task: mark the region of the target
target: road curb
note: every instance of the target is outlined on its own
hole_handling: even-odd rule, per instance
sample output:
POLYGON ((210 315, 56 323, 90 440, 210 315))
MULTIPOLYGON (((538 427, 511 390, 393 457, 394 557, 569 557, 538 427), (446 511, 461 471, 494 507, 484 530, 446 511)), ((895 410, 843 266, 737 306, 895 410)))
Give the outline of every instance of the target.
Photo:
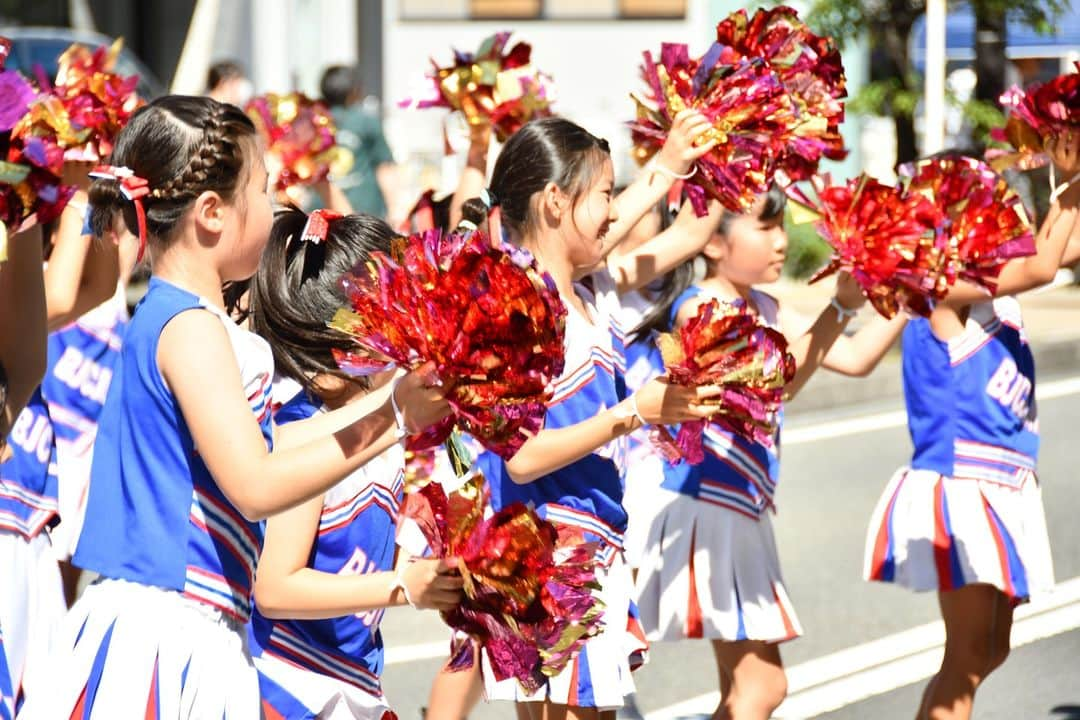
MULTIPOLYGON (((830 372, 819 372, 814 375, 797 397, 785 406, 785 413, 790 416, 814 413, 850 406, 876 404, 900 401, 903 391, 899 352, 895 350, 890 352, 877 368, 866 378, 850 378, 830 372)), ((1080 369, 1080 336, 1055 339, 1034 339, 1032 343, 1037 374, 1041 378, 1053 377, 1080 369)))

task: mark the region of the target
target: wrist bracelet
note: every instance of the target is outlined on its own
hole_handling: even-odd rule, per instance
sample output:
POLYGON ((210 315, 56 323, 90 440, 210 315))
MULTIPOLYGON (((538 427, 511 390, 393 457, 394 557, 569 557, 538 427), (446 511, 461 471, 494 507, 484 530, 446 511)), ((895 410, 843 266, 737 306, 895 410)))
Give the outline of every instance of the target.
POLYGON ((848 319, 854 318, 858 314, 858 310, 847 308, 840 303, 836 296, 833 296, 830 301, 830 306, 835 309, 837 316, 837 321, 841 323, 848 319))
POLYGON ((657 160, 653 164, 654 170, 674 179, 681 180, 685 180, 694 176, 697 171, 697 165, 695 164, 691 167, 690 172, 684 174, 680 174, 667 167, 657 160))
POLYGON ((1056 200, 1075 182, 1080 179, 1080 172, 1061 185, 1056 184, 1055 170, 1051 162, 1050 181, 1051 192, 1048 201, 1052 203, 1056 200))
POLYGON ((407 603, 410 607, 417 608, 404 581, 404 571, 408 564, 406 564, 401 566, 401 567, 396 574, 390 589, 391 595, 398 589, 400 589, 407 603))
POLYGON ((404 377, 404 374, 394 379, 391 386, 390 395, 390 401, 395 423, 395 437, 400 443, 409 433, 406 427, 404 415, 396 401, 396 391, 399 384, 404 377))
POLYGON ((630 405, 629 412, 623 409, 617 410, 615 415, 619 420, 636 418, 643 427, 650 425, 640 413, 638 407, 636 393, 630 395, 627 399, 630 405))

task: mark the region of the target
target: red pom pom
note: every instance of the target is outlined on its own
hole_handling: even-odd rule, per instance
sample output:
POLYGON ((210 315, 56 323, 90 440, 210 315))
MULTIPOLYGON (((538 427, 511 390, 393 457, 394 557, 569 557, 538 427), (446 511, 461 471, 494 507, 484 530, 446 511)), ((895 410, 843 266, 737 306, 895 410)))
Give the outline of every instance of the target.
POLYGON ((454 63, 442 67, 432 60, 433 71, 429 76, 433 83, 433 96, 423 99, 401 101, 400 106, 421 108, 444 107, 462 112, 471 125, 491 124, 497 139, 502 143, 530 119, 550 116, 554 93, 551 77, 530 67, 531 45, 520 41, 507 51, 511 32, 499 32, 484 39, 475 53, 454 51, 454 63))
POLYGON ((12 132, 15 138, 43 137, 63 147, 65 159, 74 161, 97 162, 104 160, 111 154, 116 136, 143 102, 136 92, 138 76, 122 76, 114 72, 117 58, 122 47, 122 39, 107 48, 103 46, 91 50, 80 44, 73 44, 61 55, 55 83, 52 88, 43 88, 37 100, 31 104, 27 114, 12 132))
POLYGON ((1037 251, 1030 221, 1021 199, 988 165, 976 159, 957 154, 946 154, 920 161, 901 171, 909 176, 908 190, 929 197, 944 215, 944 230, 953 265, 946 273, 950 285, 957 277, 981 285, 991 293, 996 291, 996 280, 1004 264, 1011 259, 1032 255, 1037 251))
POLYGON ((549 275, 540 273, 528 252, 508 245, 493 247, 482 233, 448 234, 433 230, 398 241, 391 256, 377 254, 341 281, 353 310, 339 312, 332 325, 357 339, 357 352, 338 359, 343 368, 385 367, 388 362, 410 369, 431 361, 437 376, 449 390, 447 395, 453 416, 414 439, 414 450, 444 442, 455 423, 486 447, 508 460, 528 438, 542 428, 550 382, 563 371, 565 308, 549 275))
POLYGON ((841 159, 846 153, 838 127, 843 118, 842 98, 846 96, 844 76, 839 54, 830 39, 813 35, 790 7, 759 10, 750 21, 741 9, 717 25, 717 41, 701 58, 691 58, 685 44, 664 44, 658 62, 646 51, 641 73, 650 90, 647 98, 635 97, 638 118, 630 123, 637 161, 644 163, 661 149, 677 114, 687 108, 699 110, 713 125, 702 141, 716 141, 716 147, 696 162, 696 174, 687 181, 687 190, 699 216, 706 213, 705 196, 716 198, 733 212, 745 212, 781 173, 784 179, 803 179, 814 173, 822 157, 841 159))
POLYGON ((953 258, 945 236, 939 231, 945 221, 943 214, 927 197, 917 193, 909 193, 902 187, 885 185, 864 175, 839 186, 826 186, 827 179, 814 179, 818 202, 813 202, 795 185, 788 189, 789 196, 797 205, 795 215, 807 215, 812 218, 818 231, 834 248, 834 256, 830 263, 811 280, 816 281, 839 270, 850 272, 877 311, 885 317, 892 317, 902 309, 925 316, 929 314, 935 301, 944 297, 951 281, 948 275, 953 258))
POLYGON ((267 150, 277 163, 275 189, 280 191, 295 185, 309 185, 326 180, 331 173, 339 175, 346 173, 351 169, 354 159, 351 152, 337 144, 335 124, 328 108, 321 102, 312 100, 300 93, 281 95, 269 93, 250 100, 245 110, 263 137, 267 150))
MULTIPOLYGON (((659 343, 668 376, 673 383, 685 386, 718 385, 723 393, 709 401, 719 408, 710 421, 753 442, 771 445, 777 431, 784 388, 795 376, 795 360, 787 351, 787 341, 779 331, 763 326, 744 301, 724 302, 714 299, 700 305, 695 316, 676 332, 660 336, 659 343)), ((700 463, 704 458, 703 443, 704 421, 683 423, 673 444, 662 432, 656 439, 664 453, 670 460, 684 459, 692 464, 700 463)))
MULTIPOLYGON (((529 694, 541 688, 546 678, 561 671, 588 638, 599 633, 602 605, 596 596, 596 545, 560 532, 523 503, 512 504, 486 518, 487 490, 482 477, 477 475, 449 494, 436 482, 406 496, 401 517, 416 524, 427 540, 435 558, 455 558, 464 581, 465 599, 456 609, 442 614, 449 626, 472 637, 486 651, 495 679, 515 678, 529 694)), ((465 644, 459 643, 448 666, 454 671, 471 667, 474 659, 465 644)))
POLYGON ((1044 153, 1045 142, 1053 137, 1080 130, 1080 63, 1076 63, 1077 72, 1063 74, 1045 83, 1034 84, 1025 90, 1015 86, 1003 93, 1000 99, 1001 104, 1011 112, 1004 130, 993 133, 994 139, 1008 142, 1017 152, 990 151, 986 154, 997 171, 1017 164, 1023 170, 1045 164, 1049 160, 1044 153))

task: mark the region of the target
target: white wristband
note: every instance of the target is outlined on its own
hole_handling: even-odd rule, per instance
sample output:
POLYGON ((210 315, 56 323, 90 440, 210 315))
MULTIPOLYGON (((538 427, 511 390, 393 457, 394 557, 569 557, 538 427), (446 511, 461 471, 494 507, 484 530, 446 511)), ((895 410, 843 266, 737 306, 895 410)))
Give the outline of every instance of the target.
POLYGON ((657 160, 653 164, 654 169, 658 172, 674 179, 686 180, 694 176, 697 171, 697 166, 696 164, 692 166, 690 172, 685 174, 680 174, 667 167, 657 160))
POLYGON ((395 436, 400 442, 409 434, 406 425, 404 415, 397 403, 396 398, 396 391, 399 384, 404 376, 402 375, 393 380, 390 392, 390 401, 395 423, 395 436))
POLYGON ((649 424, 640 413, 637 402, 636 393, 630 395, 627 399, 630 405, 629 412, 625 410, 617 410, 615 416, 619 419, 625 419, 636 418, 643 428, 649 424))
POLYGON ((848 319, 855 317, 858 313, 858 309, 850 309, 843 306, 835 296, 830 301, 830 306, 836 310, 838 322, 843 322, 848 319))
POLYGON ((1055 173, 1053 164, 1051 163, 1050 177, 1051 191, 1049 198, 1049 202, 1053 202, 1059 198, 1073 183, 1080 179, 1080 172, 1061 185, 1056 185, 1055 173))
POLYGON ((399 588, 409 606, 416 608, 415 604, 404 581, 404 571, 407 566, 407 563, 401 566, 396 574, 390 589, 391 595, 399 588))

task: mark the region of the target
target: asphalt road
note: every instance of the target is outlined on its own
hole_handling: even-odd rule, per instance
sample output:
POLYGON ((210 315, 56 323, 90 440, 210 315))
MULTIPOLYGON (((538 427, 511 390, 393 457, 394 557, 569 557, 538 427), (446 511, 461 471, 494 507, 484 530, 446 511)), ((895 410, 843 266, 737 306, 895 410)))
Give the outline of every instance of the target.
MULTIPOLYGON (((863 544, 869 515, 891 473, 911 456, 906 427, 882 427, 881 413, 902 409, 894 399, 879 406, 845 410, 854 417, 846 435, 785 444, 775 525, 785 578, 806 635, 782 647, 788 667, 939 619, 933 594, 916 595, 888 586, 861 581, 863 544)), ((976 718, 1080 718, 1080 631, 1071 631, 1017 649, 998 678, 993 676, 977 702, 976 718)), ((1039 404, 1043 443, 1040 470, 1058 581, 1080 577, 1080 496, 1075 485, 1080 457, 1074 450, 1080 418, 1080 386, 1039 404)), ((648 665, 636 674, 639 707, 648 714, 717 689, 714 660, 706 642, 654 644, 648 665)), ((387 664, 383 689, 403 720, 414 720, 427 699, 429 683, 442 661, 434 658, 387 664)), ((419 646, 442 642, 448 635, 435 614, 396 609, 387 612, 383 624, 385 640, 392 651, 424 650, 419 646)), ((868 699, 822 717, 835 720, 912 718, 921 690, 921 682, 868 699)), ((838 414, 791 417, 787 428, 793 438, 799 429, 837 420, 838 414)), ((514 717, 510 706, 481 704, 470 717, 477 720, 514 717)), ((677 717, 660 713, 653 717, 677 717)))

